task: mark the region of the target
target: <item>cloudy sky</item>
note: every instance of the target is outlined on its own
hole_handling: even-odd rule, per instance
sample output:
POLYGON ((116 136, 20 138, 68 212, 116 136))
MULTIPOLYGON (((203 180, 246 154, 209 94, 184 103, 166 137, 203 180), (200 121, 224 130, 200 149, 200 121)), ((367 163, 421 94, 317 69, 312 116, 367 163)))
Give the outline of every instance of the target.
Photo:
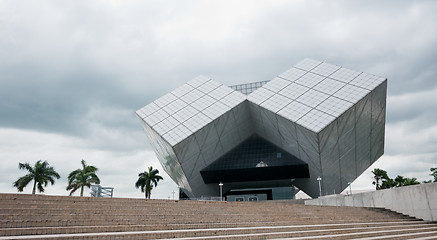
MULTIPOLYGON (((431 179, 428 168, 437 166, 437 1, 431 1, 180 1, 87 1, 28 1, 0 0, 0 192, 16 192, 11 183, 27 172, 18 169, 18 162, 34 163, 40 159, 47 160, 63 177, 54 185, 46 188, 46 194, 66 195, 67 174, 80 166, 80 159, 96 166, 103 186, 113 186, 115 197, 144 197, 143 193, 134 187, 138 174, 149 166, 157 167, 164 179, 152 193, 152 198, 168 198, 177 187, 161 168, 134 113, 138 109, 201 74, 228 85, 266 80, 270 79, 307 57, 389 78, 388 92, 385 154, 351 185, 353 189, 372 189, 371 169, 378 167, 387 170, 390 176, 416 177, 421 181, 431 179)), ((31 193, 30 185, 24 192, 31 193)))

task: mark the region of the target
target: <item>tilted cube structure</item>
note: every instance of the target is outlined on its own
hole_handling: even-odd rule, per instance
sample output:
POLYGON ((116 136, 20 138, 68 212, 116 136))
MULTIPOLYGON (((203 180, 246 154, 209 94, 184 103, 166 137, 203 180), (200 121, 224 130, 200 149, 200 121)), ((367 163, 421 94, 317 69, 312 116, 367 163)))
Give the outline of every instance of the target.
POLYGON ((234 189, 251 189, 294 185, 312 197, 319 197, 319 183, 316 178, 321 177, 321 187, 323 194, 342 191, 384 153, 387 79, 373 75, 310 59, 305 59, 270 81, 227 87, 207 77, 199 76, 137 111, 137 115, 141 120, 147 136, 164 169, 189 197, 219 196, 218 182, 223 182, 224 192, 234 189))

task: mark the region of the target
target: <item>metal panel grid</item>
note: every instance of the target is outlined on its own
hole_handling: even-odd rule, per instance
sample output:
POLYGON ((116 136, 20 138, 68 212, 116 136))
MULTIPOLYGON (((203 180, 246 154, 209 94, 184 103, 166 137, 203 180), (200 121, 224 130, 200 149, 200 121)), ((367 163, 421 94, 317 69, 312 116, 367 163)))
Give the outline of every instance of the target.
POLYGON ((325 100, 330 96, 326 94, 312 89, 311 89, 298 98, 295 100, 301 103, 305 104, 313 108, 314 108, 325 100))
POLYGON ((301 157, 306 154, 309 158, 308 160, 316 167, 319 168, 321 167, 319 163, 320 163, 319 147, 318 142, 318 134, 310 129, 308 128, 303 127, 298 122, 296 125, 296 130, 298 142, 300 149, 301 157))
POLYGON ((261 87, 268 82, 270 81, 268 80, 264 81, 250 83, 242 84, 230 86, 229 87, 246 95, 248 95, 252 93, 254 91, 260 87, 261 87))
POLYGON ((300 156, 298 146, 296 128, 296 123, 285 118, 280 115, 277 116, 278 125, 278 129, 280 133, 281 141, 282 145, 281 146, 282 148, 287 150, 288 152, 297 157, 300 158, 300 156))
POLYGON ((306 105, 296 101, 293 101, 278 112, 278 114, 294 122, 295 122, 311 110, 312 108, 306 105))
POLYGON ((339 81, 337 81, 332 79, 326 78, 314 87, 314 89, 327 94, 332 95, 344 86, 347 84, 339 81))
MULTIPOLYGON (((225 114, 229 116, 223 116, 223 121, 220 121, 216 126, 219 137, 220 144, 222 145, 223 152, 227 152, 229 151, 244 140, 240 134, 238 130, 239 126, 236 123, 234 115, 232 111, 230 111, 225 114), (217 125, 220 124, 221 126, 217 125)), ((221 119, 222 117, 218 118, 221 119)))
POLYGON ((135 112, 138 118, 139 117, 141 119, 143 119, 148 116, 141 110, 143 109, 140 109, 135 112))
POLYGON ((293 82, 300 78, 301 77, 308 72, 303 70, 293 67, 283 73, 278 76, 289 81, 293 82))
POLYGON ((339 69, 341 67, 327 63, 323 62, 325 63, 322 63, 313 69, 312 68, 311 72, 322 75, 322 76, 326 76, 326 77, 330 75, 339 69))
MULTIPOLYGON (((196 135, 201 144, 206 144, 203 154, 198 147, 196 160, 188 165, 194 168, 183 174, 194 176, 199 166, 205 166, 205 159, 213 159, 212 155, 223 154, 250 135, 253 129, 276 144, 282 146, 289 146, 302 159, 308 162, 311 174, 321 175, 324 179, 322 183, 323 191, 331 192, 333 187, 339 191, 345 187, 345 178, 355 178, 378 157, 383 153, 385 113, 385 102, 377 98, 369 97, 369 93, 387 79, 355 71, 315 60, 306 59, 280 75, 268 84, 254 87, 255 91, 247 96, 233 90, 206 77, 200 76, 156 101, 137 111, 138 116, 154 128, 150 130, 162 136, 167 142, 159 141, 154 149, 161 155, 160 159, 169 158, 178 161, 170 146, 178 147, 179 151, 184 151, 189 139, 196 135), (323 154, 319 152, 319 136, 322 132, 331 138, 340 139, 338 150, 328 151, 326 145, 323 154), (346 174, 336 167, 340 164, 358 170, 352 174, 346 174), (334 156, 337 160, 322 170, 319 161, 323 162, 334 156), (338 125, 338 136, 330 135, 328 129, 338 125), (241 105, 250 112, 251 118, 243 117, 241 105), (352 156, 357 156, 356 164, 347 160, 352 156), (379 109, 376 113, 369 107, 373 104, 379 109), (254 124, 241 133, 240 128, 251 125, 250 122, 254 124), (287 121, 293 126, 290 130, 285 126, 287 121), (350 126, 350 122, 355 123, 346 132, 344 127, 350 126), (254 114, 257 109, 265 115, 254 114), (251 104, 240 104, 247 99, 251 104), (287 136, 281 136, 281 131, 287 132, 287 136), (370 128, 379 132, 371 134, 370 128), (218 131, 209 135, 208 131, 218 131), (357 119, 351 118, 351 112, 357 119), (238 112, 235 106, 240 106, 238 112), (352 136, 355 141, 349 141, 352 136), (195 161, 202 161, 199 165, 195 161), (259 132, 258 128, 265 130, 259 132), (219 146, 219 151, 214 150, 219 146), (293 132, 297 132, 296 138, 293 132)), ((315 191, 306 188, 317 187, 317 182, 310 178, 306 183, 296 182, 306 192, 315 195, 315 191)), ((210 188, 199 184, 197 194, 210 188)), ((190 191, 188 182, 180 184, 190 191)))
POLYGON ((297 121, 297 123, 308 128, 309 129, 317 133, 334 120, 336 118, 332 116, 321 111, 314 109, 313 109, 297 121))
POLYGON ((178 111, 171 115, 178 120, 178 121, 183 122, 187 120, 198 113, 199 111, 192 107, 193 106, 188 105, 178 111))
POLYGON ((180 124, 181 123, 171 116, 169 116, 167 117, 155 125, 153 128, 156 132, 162 136, 163 135, 180 124))
POLYGON ((272 111, 264 108, 260 108, 260 113, 262 120, 263 125, 265 130, 262 136, 269 141, 278 146, 282 145, 280 136, 279 131, 279 127, 277 119, 277 115, 272 111))
POLYGON ((354 103, 356 103, 370 92, 369 90, 351 85, 345 85, 345 86, 335 93, 334 96, 341 99, 354 103))
POLYGON ((345 83, 348 83, 358 76, 362 72, 359 72, 345 68, 342 67, 328 77, 341 81, 345 83))
POLYGON ((189 129, 193 133, 195 132, 207 124, 211 122, 211 119, 204 114, 200 112, 183 122, 183 125, 189 129))
POLYGON ((193 89, 184 95, 180 97, 180 99, 188 104, 190 104, 200 98, 205 95, 205 94, 200 91, 196 89, 193 89))
POLYGON ((341 99, 331 96, 315 108, 317 109, 324 112, 329 114, 332 116, 337 117, 341 115, 344 112, 353 106, 353 103, 345 101, 341 99))
POLYGON ((167 94, 162 97, 161 97, 155 101, 154 102, 157 106, 161 108, 165 106, 171 102, 177 99, 177 97, 171 93, 169 93, 167 94))
POLYGON ((229 88, 206 77, 199 76, 171 92, 160 98, 138 111, 139 115, 160 135, 171 145, 177 144, 187 137, 191 135, 201 128, 231 109, 231 108, 245 100, 245 96, 229 88))
POLYGON ((170 130, 165 134, 162 137, 168 141, 170 145, 174 146, 180 142, 185 139, 192 134, 191 130, 190 130, 183 125, 181 124, 177 126, 177 127, 170 130))
POLYGON ((221 102, 230 107, 234 107, 242 102, 246 100, 246 96, 239 92, 235 91, 233 91, 224 98, 220 99, 220 103, 221 102))
POLYGON ((160 122, 166 118, 170 116, 168 113, 161 109, 159 109, 159 110, 150 115, 143 120, 151 126, 153 126, 160 122))
POLYGON ((277 93, 284 88, 291 84, 291 82, 287 80, 282 79, 282 78, 277 77, 275 78, 263 86, 263 87, 272 91, 273 92, 277 93))
POLYGON ((320 82, 326 77, 318 75, 310 72, 308 72, 308 73, 302 76, 302 77, 295 81, 295 82, 307 87, 311 88, 318 84, 320 82))
POLYGON ((201 111, 210 106, 217 101, 217 100, 207 95, 205 95, 190 104, 191 106, 200 111, 201 111))
POLYGON ((183 101, 179 99, 176 99, 176 100, 168 104, 162 108, 165 111, 170 114, 172 114, 186 107, 188 104, 183 101))
POLYGON ((215 119, 219 117, 231 109, 232 108, 226 105, 221 102, 216 102, 202 111, 207 116, 212 119, 215 119))
POLYGON ((363 73, 362 73, 350 82, 350 84, 370 90, 372 90, 375 88, 385 80, 385 78, 379 77, 371 74, 363 73))
POLYGON ((310 88, 300 85, 301 84, 292 83, 280 91, 279 94, 280 94, 294 100, 296 99, 309 90, 310 88))
POLYGON ((275 93, 265 88, 262 87, 256 90, 256 91, 249 95, 247 99, 252 102, 257 103, 255 104, 260 104, 275 94, 275 93))
POLYGON ((293 101, 293 100, 278 94, 275 95, 263 102, 260 106, 265 108, 275 113, 280 110, 287 105, 293 101))
POLYGON ((304 70, 309 71, 311 70, 322 63, 323 62, 319 61, 307 58, 308 59, 305 59, 293 66, 295 67, 304 70))
MULTIPOLYGON (((219 145, 219 136, 217 132, 214 124, 209 124, 209 125, 196 132, 194 135, 200 150, 200 152, 204 152, 204 154, 208 159, 205 161, 213 161, 213 158, 214 160, 216 156, 212 155, 206 155, 205 153, 207 153, 206 149, 213 150, 212 148, 215 148, 216 145, 219 145)), ((208 152, 211 154, 213 151, 208 152)))
MULTIPOLYGON (((371 91, 346 84, 354 79, 355 83, 364 86, 362 80, 361 83, 357 77, 362 73, 331 64, 309 59, 305 59, 280 75, 250 95, 249 94, 248 100, 279 114, 289 119, 297 120, 301 117, 291 116, 295 113, 290 112, 294 105, 286 106, 291 103, 288 99, 294 100, 310 107, 315 108, 334 117, 338 117, 360 99, 371 91), (282 78, 291 81, 295 81, 295 83, 289 84, 285 81, 278 81, 282 78), (277 93, 287 98, 276 97, 277 93), (276 99, 282 99, 282 101, 274 100, 276 99)), ((319 125, 326 121, 321 121, 321 123, 317 123, 317 130, 326 126, 319 125)), ((302 125, 305 127, 315 127, 311 125, 302 125)), ((373 78, 376 83, 379 78, 373 78)), ((367 82, 367 87, 371 84, 367 82)))
POLYGON ((152 114, 158 110, 161 109, 153 102, 149 104, 137 111, 137 114, 141 116, 142 120, 143 119, 152 114))
POLYGON ((171 92, 172 94, 179 98, 194 89, 193 87, 187 84, 185 84, 180 87, 176 89, 171 92))
POLYGON ((223 84, 221 84, 215 81, 211 80, 207 82, 206 82, 197 88, 200 91, 206 94, 217 88, 223 84))
POLYGON ((186 161, 190 161, 190 159, 194 158, 199 154, 200 150, 200 149, 195 138, 193 134, 191 134, 176 145, 172 146, 180 163, 182 163, 186 161))
POLYGON ((178 185, 187 189, 191 190, 190 185, 189 187, 188 181, 181 168, 175 153, 171 146, 158 134, 150 128, 150 127, 147 123, 143 121, 142 124, 146 133, 146 135, 154 150, 158 159, 160 162, 164 170, 168 173, 175 173, 170 175, 170 176, 178 185))
POLYGON ((196 88, 209 81, 210 80, 212 79, 210 78, 205 76, 201 76, 201 75, 193 79, 186 83, 189 85, 193 87, 194 88, 196 88))
POLYGON ((230 88, 222 85, 209 92, 209 96, 214 98, 218 100, 219 100, 225 97, 234 91, 230 88))

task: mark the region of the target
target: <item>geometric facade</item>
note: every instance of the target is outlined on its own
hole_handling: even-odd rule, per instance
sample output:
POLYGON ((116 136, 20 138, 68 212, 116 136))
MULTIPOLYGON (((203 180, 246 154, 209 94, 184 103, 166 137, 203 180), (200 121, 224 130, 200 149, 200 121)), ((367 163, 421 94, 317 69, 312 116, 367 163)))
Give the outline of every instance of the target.
POLYGON ((319 186, 318 177, 322 177, 321 186, 323 194, 342 191, 384 153, 387 79, 373 75, 310 59, 306 59, 269 81, 227 87, 207 77, 199 76, 135 112, 141 121, 150 142, 165 171, 189 197, 219 196, 218 182, 224 182, 223 190, 288 186, 294 185, 312 197, 319 197, 319 186))

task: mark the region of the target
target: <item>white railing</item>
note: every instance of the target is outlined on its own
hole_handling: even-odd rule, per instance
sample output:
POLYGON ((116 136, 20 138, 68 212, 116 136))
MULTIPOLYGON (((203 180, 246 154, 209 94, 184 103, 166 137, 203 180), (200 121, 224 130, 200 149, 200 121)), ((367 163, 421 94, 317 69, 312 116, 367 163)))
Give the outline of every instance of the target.
POLYGON ((113 196, 113 187, 103 187, 99 185, 92 185, 91 188, 91 196, 94 197, 108 197, 112 198, 113 196))

